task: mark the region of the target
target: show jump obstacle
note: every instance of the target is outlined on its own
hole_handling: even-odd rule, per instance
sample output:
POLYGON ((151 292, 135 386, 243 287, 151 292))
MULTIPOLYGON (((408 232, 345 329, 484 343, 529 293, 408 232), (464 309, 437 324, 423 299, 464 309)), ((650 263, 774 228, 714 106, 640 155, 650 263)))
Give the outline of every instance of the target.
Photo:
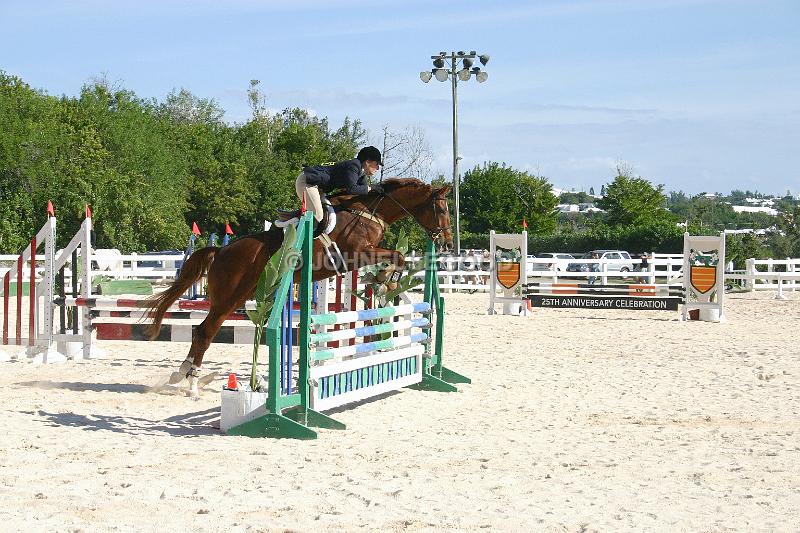
MULTIPOLYGON (((89 210, 77 233, 64 250, 55 251, 56 218, 51 216, 19 257, 14 268, 7 272, 3 279, 3 345, 21 345, 34 362, 54 363, 74 359, 103 357, 104 351, 95 344, 94 340, 150 341, 146 326, 148 301, 142 299, 98 297, 92 294, 91 269, 92 256, 91 242, 92 220, 89 210), (9 290, 29 278, 35 280, 35 289, 23 297, 22 291, 9 290), (45 259, 36 263, 36 255, 31 255, 32 246, 45 259), (71 275, 71 287, 65 287, 66 272, 71 275)), ((196 322, 206 317, 211 303, 202 299, 180 299, 172 306, 165 316, 172 322, 163 324, 154 340, 166 342, 191 342, 196 322)), ((318 309, 338 312, 356 310, 359 300, 353 293, 358 287, 358 271, 336 277, 334 298, 328 292, 333 280, 314 282, 313 305, 318 309)), ((214 343, 252 344, 256 330, 244 311, 255 308, 255 302, 247 302, 243 308, 231 314, 213 339, 214 343)), ((295 300, 287 310, 295 325, 299 320, 299 303, 295 300)), ((11 355, 0 352, 0 360, 11 360, 11 355)))
MULTIPOLYGON (((138 341, 150 340, 145 328, 147 301, 143 299, 96 297, 92 294, 91 268, 92 256, 91 242, 92 220, 91 214, 87 209, 87 215, 76 234, 65 248, 56 252, 56 217, 50 217, 18 259, 15 268, 6 273, 3 280, 3 344, 24 346, 34 362, 53 363, 73 359, 102 357, 105 352, 94 344, 94 340, 115 340, 138 341), (15 307, 11 308, 13 295, 9 288, 16 273, 17 285, 26 275, 35 281, 24 301, 28 308, 23 309, 22 291, 17 291, 15 307), (35 250, 43 249, 44 261, 36 262, 35 250), (65 287, 66 271, 70 273, 71 287, 65 287), (30 275, 22 267, 29 262, 30 275), (23 329, 23 317, 28 320, 23 329), (115 319, 131 319, 123 322, 115 319)), ((184 321, 176 323, 165 323, 154 340, 170 342, 191 342, 194 325, 186 321, 205 319, 209 306, 208 300, 180 299, 164 317, 184 321)), ((229 315, 214 339, 215 343, 253 344, 255 328, 244 313, 244 309, 254 309, 254 302, 247 302, 243 309, 229 315)), ((357 283, 357 277, 347 276, 343 292, 353 283, 357 283)), ((339 309, 348 309, 347 301, 339 304, 339 309)))
POLYGON ((511 314, 525 316, 529 313, 528 304, 522 293, 522 287, 527 281, 527 232, 523 230, 522 234, 498 234, 491 230, 489 251, 491 258, 491 268, 488 315, 495 314, 495 307, 498 303, 503 305, 503 314, 511 314), (498 290, 502 290, 502 296, 497 295, 498 290))
POLYGON ((299 351, 296 374, 292 371, 293 357, 284 349, 286 305, 291 299, 292 270, 281 279, 274 305, 265 330, 269 361, 266 414, 228 430, 227 434, 257 437, 286 437, 304 439, 317 438, 313 427, 343 429, 345 425, 319 412, 353 402, 363 400, 405 387, 444 392, 457 391, 451 383, 470 383, 469 379, 442 366, 444 323, 444 301, 439 294, 434 245, 430 241, 426 258, 425 282, 422 302, 401 304, 382 308, 336 313, 312 314, 311 296, 312 280, 312 216, 307 212, 299 226, 295 251, 299 254, 301 274, 299 283, 300 319, 298 327, 299 351))
MULTIPOLYGON (((54 317, 57 286, 64 291, 64 270, 68 262, 72 264, 72 294, 85 298, 90 296, 89 268, 77 268, 81 254, 86 258, 87 266, 90 253, 91 216, 87 208, 87 216, 80 229, 63 250, 56 252, 56 218, 51 215, 17 260, 16 279, 18 288, 22 286, 23 276, 22 266, 26 261, 30 261, 30 288, 27 305, 28 335, 23 339, 21 326, 23 317, 22 292, 18 289, 15 313, 16 338, 9 337, 10 301, 9 285, 13 270, 6 273, 3 283, 3 345, 25 345, 27 353, 39 362, 50 363, 65 361, 64 349, 56 349, 64 343, 75 343, 83 347, 80 353, 74 354, 74 358, 100 356, 102 351, 92 348, 90 327, 79 332, 79 312, 77 308, 73 310, 73 329, 68 333, 62 326, 66 323, 65 308, 61 308, 62 331, 56 334, 54 317), (36 253, 39 247, 44 249, 43 271, 37 281, 36 253)), ((81 319, 89 324, 90 320, 88 309, 83 309, 81 319)))
MULTIPOLYGON (((317 435, 310 427, 345 428, 342 424, 319 412, 373 397, 405 387, 444 392, 457 391, 452 383, 470 383, 469 379, 450 370, 442 365, 444 330, 444 301, 440 296, 436 270, 435 246, 428 243, 423 301, 413 303, 407 295, 399 295, 405 302, 382 308, 357 310, 355 294, 347 301, 343 294, 358 287, 357 271, 336 279, 335 301, 331 302, 326 283, 319 286, 312 304, 312 215, 307 213, 299 226, 295 251, 302 260, 300 282, 295 285, 292 270, 283 275, 266 329, 268 385, 265 415, 229 429, 228 434, 311 439, 317 435), (311 314, 317 309, 335 311, 311 314)), ((98 298, 91 295, 91 216, 88 211, 79 231, 62 251, 55 252, 56 218, 51 217, 19 257, 17 267, 4 276, 3 344, 24 345, 44 363, 102 356, 101 350, 93 343, 93 333, 104 340, 146 340, 141 323, 105 323, 97 319, 122 318, 136 320, 144 319, 145 300, 98 298), (10 281, 15 273, 18 285, 22 286, 24 264, 30 260, 29 329, 23 338, 22 291, 16 291, 15 337, 10 337, 10 281), (37 281, 35 256, 38 247, 45 247, 44 268, 37 281), (64 283, 66 267, 71 268, 71 296, 67 298, 64 283), (61 328, 56 328, 55 311, 60 312, 61 328)), ((213 342, 252 344, 255 328, 245 321, 241 310, 227 317, 241 326, 224 326, 213 342)), ((169 312, 169 318, 202 319, 208 303, 201 300, 179 300, 169 312)), ((190 342, 193 324, 164 324, 156 341, 190 342)))
POLYGON ((684 261, 683 270, 686 299, 684 303, 682 316, 683 320, 688 320, 690 310, 698 310, 700 320, 715 321, 724 321, 724 305, 725 239, 724 232, 717 236, 692 236, 687 233, 684 234, 684 261))
MULTIPOLYGON (((686 321, 694 314, 689 311, 697 310, 697 318, 708 321, 723 321, 725 237, 723 233, 718 236, 694 236, 684 233, 684 278, 682 284, 663 285, 653 284, 592 284, 574 281, 558 282, 528 282, 525 266, 526 234, 512 234, 496 235, 492 232, 490 239, 493 267, 489 313, 493 314, 495 302, 520 302, 527 299, 534 308, 572 308, 665 311, 678 311, 682 308, 681 318, 686 321), (496 284, 501 285, 505 293, 503 297, 496 297, 496 284), (506 250, 497 252, 497 246, 506 250), (515 254, 515 250, 520 250, 522 255, 515 254)), ((519 314, 508 310, 504 304, 504 314, 519 314)), ((521 305, 523 315, 526 309, 521 305)))

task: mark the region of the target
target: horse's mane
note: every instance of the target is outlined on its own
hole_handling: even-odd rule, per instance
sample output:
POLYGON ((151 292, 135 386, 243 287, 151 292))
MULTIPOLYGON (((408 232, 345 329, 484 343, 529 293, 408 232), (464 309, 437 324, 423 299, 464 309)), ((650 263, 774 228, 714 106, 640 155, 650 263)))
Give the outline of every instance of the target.
POLYGON ((385 192, 392 192, 404 187, 423 187, 430 188, 431 186, 415 178, 404 178, 395 177, 391 178, 388 178, 380 182, 385 192))
MULTIPOLYGON (((424 188, 430 190, 433 186, 415 178, 405 178, 393 177, 382 180, 380 184, 385 193, 392 193, 405 188, 424 188)), ((334 205, 345 207, 351 207, 354 203, 367 204, 372 200, 378 197, 380 193, 372 191, 364 195, 334 195, 329 198, 334 205)))

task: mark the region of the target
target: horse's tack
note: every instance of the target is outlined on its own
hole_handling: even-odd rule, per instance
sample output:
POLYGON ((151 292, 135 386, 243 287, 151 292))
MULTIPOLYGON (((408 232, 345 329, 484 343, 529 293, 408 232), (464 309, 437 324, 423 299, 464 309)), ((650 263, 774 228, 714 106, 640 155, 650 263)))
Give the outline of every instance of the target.
MULTIPOLYGON (((205 320, 193 330, 192 343, 187 360, 192 364, 200 369, 205 352, 227 316, 255 290, 259 277, 270 258, 281 246, 284 233, 276 226, 269 231, 243 237, 223 248, 207 248, 192 255, 184 264, 178 277, 169 288, 150 301, 153 320, 149 327, 150 334, 160 330, 161 322, 171 304, 184 293, 189 286, 206 275, 209 299, 212 304, 205 320)), ((355 269, 368 260, 380 261, 384 257, 391 262, 403 260, 402 255, 394 251, 381 248, 369 241, 376 237, 377 223, 383 231, 390 224, 409 215, 430 235, 436 235, 441 239, 449 227, 448 208, 441 203, 450 187, 444 187, 434 190, 432 186, 415 180, 398 180, 393 183, 395 189, 376 197, 369 197, 369 206, 363 199, 353 198, 344 199, 338 209, 351 212, 352 220, 346 222, 336 238, 345 253, 353 253, 355 269), (391 206, 382 201, 388 197, 392 201, 391 206), (430 209, 422 210, 426 204, 430 209), (407 201, 410 209, 404 206, 407 201)), ((323 264, 313 272, 314 279, 321 279, 336 274, 323 264)), ((315 254, 324 252, 318 249, 315 254)))

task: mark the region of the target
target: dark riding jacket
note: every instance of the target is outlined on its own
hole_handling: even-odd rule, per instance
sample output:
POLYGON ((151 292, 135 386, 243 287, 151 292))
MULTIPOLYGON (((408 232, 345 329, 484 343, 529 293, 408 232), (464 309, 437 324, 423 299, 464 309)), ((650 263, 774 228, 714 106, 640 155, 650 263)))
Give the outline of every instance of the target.
POLYGON ((344 189, 345 194, 365 195, 369 190, 369 186, 366 174, 362 173, 362 162, 358 159, 353 159, 332 164, 304 167, 303 171, 308 185, 317 186, 321 191, 328 193, 337 189, 344 189))

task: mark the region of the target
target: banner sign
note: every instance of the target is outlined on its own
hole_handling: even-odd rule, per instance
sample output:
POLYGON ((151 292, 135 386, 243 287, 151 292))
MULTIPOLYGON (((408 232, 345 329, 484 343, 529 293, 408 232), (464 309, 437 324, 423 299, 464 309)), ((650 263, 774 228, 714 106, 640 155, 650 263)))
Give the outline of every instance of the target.
POLYGON ((531 295, 530 299, 533 307, 554 308, 576 308, 599 309, 639 310, 662 311, 675 311, 679 310, 679 304, 683 303, 683 297, 655 297, 651 298, 616 296, 593 296, 571 295, 531 295))

